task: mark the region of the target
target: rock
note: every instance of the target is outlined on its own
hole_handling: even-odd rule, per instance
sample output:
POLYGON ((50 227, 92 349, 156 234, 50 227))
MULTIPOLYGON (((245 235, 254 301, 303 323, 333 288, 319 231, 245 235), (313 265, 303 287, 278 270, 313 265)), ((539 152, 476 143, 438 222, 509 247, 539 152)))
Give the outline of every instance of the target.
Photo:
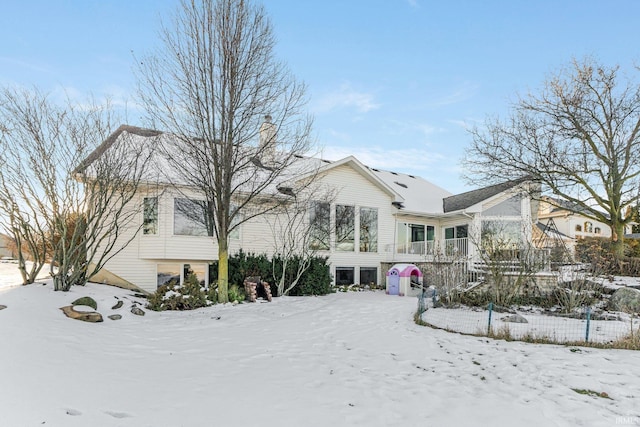
POLYGON ((112 310, 120 309, 123 305, 123 301, 121 300, 119 300, 112 308, 112 310))
POLYGON ((92 323, 102 322, 103 319, 100 313, 94 311, 92 312, 76 311, 72 305, 59 308, 63 311, 66 316, 70 318, 92 323))
POLYGON ((632 289, 633 288, 623 287, 614 292, 609 301, 610 308, 615 311, 621 311, 629 313, 640 313, 640 290, 632 289))
POLYGON ((504 317, 501 320, 505 322, 518 323, 528 323, 527 319, 517 313, 512 315, 504 317))
POLYGON ((78 305, 82 305, 92 307, 95 311, 97 308, 97 302, 92 298, 87 296, 79 298, 71 303, 74 306, 78 305))
POLYGON ((114 315, 109 315, 108 318, 112 320, 119 320, 123 317, 119 314, 112 314, 114 315))
POLYGON ((8 307, 5 305, 0 305, 0 310, 6 309, 8 307))
POLYGON ((139 316, 144 316, 145 314, 145 312, 143 310, 136 306, 134 306, 133 308, 132 306, 131 313, 132 313, 139 316))

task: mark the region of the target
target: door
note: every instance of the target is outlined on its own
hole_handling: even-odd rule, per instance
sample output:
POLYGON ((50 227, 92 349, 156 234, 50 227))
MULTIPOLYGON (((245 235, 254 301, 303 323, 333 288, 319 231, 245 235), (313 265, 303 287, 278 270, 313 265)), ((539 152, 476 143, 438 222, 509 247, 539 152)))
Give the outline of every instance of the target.
POLYGON ((388 278, 387 276, 388 284, 388 288, 387 290, 389 295, 399 295, 399 290, 400 280, 399 271, 395 269, 394 269, 389 272, 388 278))

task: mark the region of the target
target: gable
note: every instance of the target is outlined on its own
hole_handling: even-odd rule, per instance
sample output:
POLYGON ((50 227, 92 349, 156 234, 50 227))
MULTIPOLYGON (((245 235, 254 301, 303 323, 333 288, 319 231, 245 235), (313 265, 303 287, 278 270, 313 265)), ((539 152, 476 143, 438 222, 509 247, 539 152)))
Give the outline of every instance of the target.
POLYGON ((522 207, 522 195, 515 195, 490 207, 484 211, 483 210, 483 215, 488 216, 520 216, 522 207))
POLYGON ((396 197, 363 175, 349 164, 344 164, 327 170, 320 175, 319 180, 324 184, 336 189, 336 203, 354 205, 377 207, 381 205, 390 206, 395 201, 396 197))

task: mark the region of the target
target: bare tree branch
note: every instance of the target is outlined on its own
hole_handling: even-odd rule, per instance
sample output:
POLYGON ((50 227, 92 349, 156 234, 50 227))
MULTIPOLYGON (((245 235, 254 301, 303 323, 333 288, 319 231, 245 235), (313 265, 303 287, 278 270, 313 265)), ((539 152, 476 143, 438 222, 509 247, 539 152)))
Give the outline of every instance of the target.
POLYGON ((624 227, 631 219, 626 207, 637 203, 640 178, 640 85, 621 79, 618 66, 609 68, 587 59, 581 62, 575 60, 571 67, 563 70, 548 80, 539 94, 531 94, 518 100, 513 107, 512 114, 506 120, 488 119, 483 129, 476 128, 471 131, 473 141, 464 162, 468 179, 480 179, 494 182, 526 176, 542 184, 543 192, 549 192, 573 204, 586 217, 608 224, 612 229, 612 238, 617 251, 621 253, 624 227))
POLYGON ((274 53, 275 39, 271 24, 263 8, 244 0, 183 0, 172 21, 164 26, 160 36, 163 43, 162 49, 140 60, 139 77, 139 95, 148 112, 153 127, 167 131, 177 142, 165 152, 180 176, 170 178, 169 182, 197 189, 206 199, 218 244, 220 302, 227 302, 228 260, 228 241, 230 232, 244 222, 275 209, 283 198, 278 192, 276 182, 287 179, 286 175, 301 154, 308 152, 311 120, 303 111, 306 102, 304 85, 292 78, 283 63, 277 60, 274 53), (267 120, 271 137, 260 140, 259 130, 266 114, 273 120, 267 120))

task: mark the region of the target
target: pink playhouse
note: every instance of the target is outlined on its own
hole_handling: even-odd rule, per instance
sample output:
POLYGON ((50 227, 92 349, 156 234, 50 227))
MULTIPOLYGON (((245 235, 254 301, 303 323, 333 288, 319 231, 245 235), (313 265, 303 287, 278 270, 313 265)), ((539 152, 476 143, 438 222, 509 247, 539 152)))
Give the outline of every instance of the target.
POLYGON ((386 293, 390 295, 409 296, 417 296, 422 289, 423 279, 422 273, 416 265, 412 264, 395 264, 390 268, 386 274, 386 293))

